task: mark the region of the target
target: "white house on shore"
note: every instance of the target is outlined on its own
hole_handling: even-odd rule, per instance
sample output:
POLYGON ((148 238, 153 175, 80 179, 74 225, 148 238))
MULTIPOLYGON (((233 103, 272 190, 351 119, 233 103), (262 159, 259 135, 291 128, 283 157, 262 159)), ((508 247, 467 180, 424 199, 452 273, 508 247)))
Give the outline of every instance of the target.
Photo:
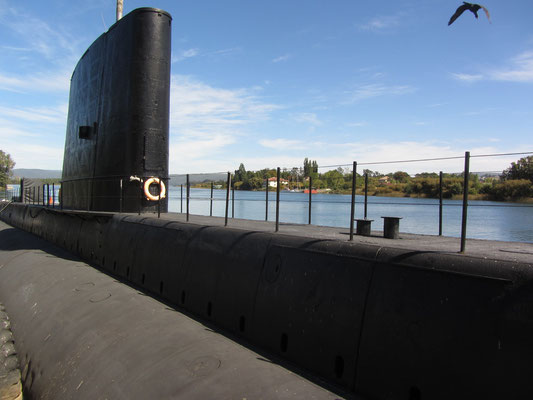
MULTIPOLYGON (((269 187, 276 188, 277 188, 277 179, 276 177, 272 177, 268 179, 268 183, 269 187)), ((288 180, 284 179, 285 178, 280 178, 280 182, 281 186, 287 185, 289 184, 288 180)))

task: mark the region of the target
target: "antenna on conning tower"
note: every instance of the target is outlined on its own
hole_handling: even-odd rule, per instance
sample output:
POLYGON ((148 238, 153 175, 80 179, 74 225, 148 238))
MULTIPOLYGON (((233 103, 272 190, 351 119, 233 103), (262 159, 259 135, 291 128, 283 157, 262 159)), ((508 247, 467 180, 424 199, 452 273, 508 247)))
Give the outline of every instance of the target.
POLYGON ((121 19, 123 15, 123 0, 117 0, 116 13, 116 19, 117 21, 121 19))

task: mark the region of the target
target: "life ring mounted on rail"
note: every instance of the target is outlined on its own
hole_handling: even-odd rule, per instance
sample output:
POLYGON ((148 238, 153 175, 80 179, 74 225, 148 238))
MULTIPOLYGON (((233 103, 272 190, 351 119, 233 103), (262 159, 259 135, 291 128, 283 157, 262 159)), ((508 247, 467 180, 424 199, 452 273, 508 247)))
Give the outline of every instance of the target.
POLYGON ((166 194, 166 187, 163 181, 158 178, 152 177, 145 181, 144 186, 144 194, 148 200, 155 201, 165 198, 166 194), (150 192, 149 187, 154 183, 159 185, 159 193, 158 195, 154 195, 150 192))

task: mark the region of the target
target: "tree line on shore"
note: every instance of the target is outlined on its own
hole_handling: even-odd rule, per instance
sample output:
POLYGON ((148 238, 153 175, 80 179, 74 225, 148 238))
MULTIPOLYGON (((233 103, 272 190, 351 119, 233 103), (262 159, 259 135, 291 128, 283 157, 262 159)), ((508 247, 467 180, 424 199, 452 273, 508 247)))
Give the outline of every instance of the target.
MULTIPOLYGON (((480 176, 476 174, 469 174, 469 194, 480 199, 501 201, 510 200, 533 199, 533 156, 526 156, 513 163, 498 176, 480 176)), ((356 175, 356 191, 359 195, 364 192, 366 175, 368 194, 376 196, 398 196, 438 198, 440 191, 440 179, 437 173, 420 173, 413 176, 403 171, 384 174, 366 169, 356 175)), ((315 189, 332 193, 350 193, 352 189, 352 171, 339 168, 320 173, 317 161, 305 158, 302 167, 295 167, 291 169, 282 169, 280 176, 286 183, 283 188, 292 189, 309 189, 310 185, 315 189)), ((273 168, 267 168, 256 171, 248 171, 242 163, 232 177, 235 190, 264 190, 269 178, 277 177, 277 170, 273 168)), ((464 179, 463 174, 451 174, 443 173, 442 192, 444 198, 453 198, 463 194, 464 179)), ((5 189, 7 183, 11 181, 10 176, 15 163, 8 154, 0 150, 0 188, 5 189)), ((206 182, 195 185, 199 187, 209 187, 212 182, 206 182)), ((55 183, 57 179, 42 179, 43 183, 55 183)), ((224 188, 226 181, 214 182, 224 188)))
MULTIPOLYGON (((480 199, 501 201, 533 198, 533 156, 527 156, 515 162, 498 176, 481 176, 471 173, 469 177, 469 194, 480 199)), ((368 184, 367 189, 369 195, 380 196, 397 196, 439 198, 440 182, 439 174, 427 172, 417 174, 413 176, 404 171, 382 174, 376 171, 366 169, 356 175, 356 191, 359 195, 365 191, 365 174, 368 184)), ((339 168, 320 173, 317 162, 305 158, 302 168, 283 169, 280 174, 283 181, 287 182, 281 189, 308 189, 311 181, 313 189, 335 193, 350 193, 352 189, 352 171, 339 168)), ((235 190, 264 190, 269 178, 277 177, 277 169, 267 168, 256 171, 248 171, 242 163, 232 176, 235 190)), ((463 195, 464 178, 463 174, 451 174, 443 173, 442 192, 444 198, 449 199, 463 195)), ((196 185, 202 187, 207 187, 210 183, 196 185)), ((221 181, 216 183, 225 187, 225 182, 221 181)))

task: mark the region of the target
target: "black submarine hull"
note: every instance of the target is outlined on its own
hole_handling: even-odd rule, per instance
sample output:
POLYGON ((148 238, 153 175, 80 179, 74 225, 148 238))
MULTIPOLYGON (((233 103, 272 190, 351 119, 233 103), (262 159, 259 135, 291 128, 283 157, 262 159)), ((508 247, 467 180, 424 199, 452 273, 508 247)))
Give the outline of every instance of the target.
MULTIPOLYGON (((372 399, 473 399, 525 398, 533 392, 529 362, 533 354, 532 267, 529 263, 486 259, 455 254, 412 251, 394 248, 188 223, 142 216, 101 213, 65 212, 29 206, 11 205, 1 214, 5 222, 40 236, 65 249, 107 273, 163 300, 181 312, 212 325, 249 347, 260 349, 264 354, 342 397, 361 397, 372 399)), ((232 386, 232 379, 219 384, 232 386)), ((70 337, 67 328, 64 340, 70 337)))

